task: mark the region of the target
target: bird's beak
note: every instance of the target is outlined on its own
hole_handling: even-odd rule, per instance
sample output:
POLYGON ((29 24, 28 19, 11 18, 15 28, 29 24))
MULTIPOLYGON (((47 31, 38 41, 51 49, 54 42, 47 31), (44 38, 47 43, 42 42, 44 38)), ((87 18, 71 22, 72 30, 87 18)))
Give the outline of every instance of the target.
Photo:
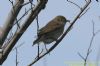
POLYGON ((66 22, 70 23, 70 20, 66 20, 66 22))

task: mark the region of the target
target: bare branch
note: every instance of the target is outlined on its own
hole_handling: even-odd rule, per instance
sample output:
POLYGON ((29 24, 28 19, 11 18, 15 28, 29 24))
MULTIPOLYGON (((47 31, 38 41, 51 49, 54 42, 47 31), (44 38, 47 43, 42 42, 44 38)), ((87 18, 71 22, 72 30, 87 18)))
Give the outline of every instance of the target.
MULTIPOLYGON (((15 8, 14 7, 13 1, 11 1, 9 0, 13 8, 13 12, 12 13, 14 17, 15 8)), ((19 23, 18 25, 17 17, 15 18, 17 26, 19 29, 20 27, 19 23)), ((13 24, 13 26, 14 26, 14 25, 13 24)))
POLYGON ((10 14, 9 12, 8 18, 7 18, 5 23, 3 27, 4 29, 4 33, 2 35, 2 40, 1 44, 3 45, 4 42, 10 30, 12 29, 14 21, 16 20, 16 18, 22 7, 21 4, 25 1, 23 0, 22 0, 18 2, 17 1, 15 2, 14 9, 12 7, 10 14), (12 15, 12 13, 13 13, 13 14, 12 15))
POLYGON ((18 66, 18 62, 19 64, 18 59, 18 48, 20 48, 24 43, 25 42, 22 43, 18 46, 13 49, 14 50, 16 50, 16 66, 18 66))
POLYGON ((69 2, 73 4, 79 8, 81 11, 82 8, 78 5, 75 3, 71 1, 67 0, 69 2))
POLYGON ((13 4, 13 1, 9 0, 10 3, 13 4))
POLYGON ((40 57, 34 60, 33 59, 33 63, 32 61, 28 66, 31 66, 35 63, 40 59, 42 58, 53 50, 62 40, 68 33, 71 29, 79 17, 83 12, 89 5, 91 2, 91 0, 89 0, 84 6, 77 16, 75 18, 71 24, 65 31, 63 35, 59 38, 55 44, 53 44, 53 46, 49 49, 48 50, 48 51, 40 56, 38 56, 40 57))
POLYGON ((21 5, 24 6, 30 4, 33 6, 35 6, 32 2, 34 1, 32 0, 28 0, 30 1, 21 5))
MULTIPOLYGON (((36 18, 37 24, 37 34, 38 36, 39 27, 38 16, 38 14, 36 18)), ((40 54, 39 51, 39 42, 38 45, 38 51, 37 58, 38 58, 40 54)))
MULTIPOLYGON (((39 2, 38 0, 37 6, 34 7, 34 8, 29 15, 21 27, 14 36, 13 38, 8 45, 4 50, 3 52, 3 56, 0 55, 0 64, 2 64, 6 59, 8 55, 12 49, 15 45, 22 35, 33 21, 40 12, 43 8, 44 9, 48 0, 40 0, 39 2)), ((9 30, 13 27, 11 25, 9 28, 9 30)), ((14 23, 11 21, 13 23, 10 23, 10 25, 14 23)), ((8 31, 7 33, 7 35, 9 31, 7 30, 8 31)), ((17 14, 19 12, 18 10, 17 14)), ((15 10, 16 12, 16 7, 15 10)), ((23 0, 19 0, 21 1, 23 0)), ((7 29, 7 27, 5 28, 7 29)), ((18 5, 17 4, 17 6, 18 6, 18 5)), ((21 7, 21 6, 20 5, 20 7, 21 7)), ((13 17, 12 16, 12 18, 13 18, 13 17)), ((9 24, 9 23, 8 22, 8 24, 9 24)), ((7 25, 6 24, 6 26, 7 26, 7 25)))
POLYGON ((93 41, 95 37, 100 31, 99 29, 96 33, 94 30, 95 30, 95 26, 93 21, 92 20, 93 27, 92 31, 93 29, 92 34, 93 34, 91 39, 90 44, 87 51, 86 57, 81 56, 83 55, 79 55, 84 61, 84 66, 88 65, 87 64, 87 61, 88 57, 90 54, 92 50, 91 51, 91 47, 93 43, 93 41))
POLYGON ((43 48, 42 51, 36 56, 35 61, 38 57, 39 59, 40 54, 41 55, 43 51, 43 48))
POLYGON ((78 54, 81 58, 85 60, 85 59, 78 51, 78 54))
POLYGON ((39 27, 38 16, 36 17, 37 25, 37 34, 38 36, 39 27))
POLYGON ((22 6, 24 6, 30 4, 30 2, 29 2, 22 4, 22 6))
MULTIPOLYGON (((71 1, 67 0, 69 2, 73 4, 79 8, 81 10, 82 10, 84 9, 77 4, 71 1)), ((83 16, 90 8, 86 9, 88 10, 84 10, 86 11, 82 13, 79 18, 83 16)), ((85 0, 86 2, 87 4, 88 2, 86 0, 85 0)))
MULTIPOLYGON (((14 25, 20 21, 20 20, 26 16, 31 9, 30 7, 30 9, 26 11, 26 10, 25 8, 25 12, 14 24, 14 25)), ((32 8, 33 8, 33 7, 32 6, 32 8)))
POLYGON ((85 10, 85 12, 81 14, 79 18, 83 16, 85 13, 86 15, 86 13, 90 8, 89 6, 89 8, 85 10))

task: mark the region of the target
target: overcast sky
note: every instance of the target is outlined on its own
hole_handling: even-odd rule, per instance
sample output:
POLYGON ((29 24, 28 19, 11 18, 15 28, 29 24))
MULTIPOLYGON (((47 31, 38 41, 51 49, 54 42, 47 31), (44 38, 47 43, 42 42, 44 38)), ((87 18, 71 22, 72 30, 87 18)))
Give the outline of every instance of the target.
MULTIPOLYGON (((93 0, 89 7, 91 8, 79 19, 77 21, 73 27, 72 29, 60 43, 52 52, 37 62, 34 66, 75 66, 75 64, 79 64, 79 66, 83 66, 82 64, 80 65, 80 63, 83 63, 83 59, 77 54, 78 52, 84 56, 85 58, 86 54, 92 35, 92 21, 94 21, 95 25, 95 33, 98 30, 100 30, 100 17, 99 19, 100 13, 100 2, 98 3, 94 0, 93 0)), ((79 9, 74 5, 67 2, 65 1, 67 0, 49 0, 47 4, 45 9, 40 12, 39 16, 39 20, 40 28, 44 26, 49 21, 53 18, 58 15, 62 15, 66 17, 68 19, 72 21, 79 12, 79 9)), ((19 65, 17 66, 27 66, 34 58, 37 52, 37 45, 33 47, 32 46, 33 41, 36 39, 36 30, 37 32, 36 25, 36 21, 34 21, 29 27, 27 30, 21 38, 17 43, 16 46, 17 46, 24 42, 24 43, 18 50, 18 57, 19 65)), ((2 28, 4 24, 9 13, 11 8, 11 4, 10 4, 9 0, 1 0, 0 5, 0 25, 2 28)), ((100 34, 99 34, 97 35, 96 35, 93 41, 92 47, 92 51, 88 58, 90 62, 91 62, 95 63, 97 58, 98 53, 100 53, 100 34)), ((12 51, 9 55, 7 59, 3 64, 2 66, 15 66, 15 50, 12 50, 12 51)), ((72 0, 74 1, 81 6, 85 4, 84 0, 72 0)), ((67 28, 68 24, 66 24, 66 28, 65 29, 67 28)), ((23 13, 24 7, 23 10, 20 12, 23 13)), ((44 45, 40 45, 43 47, 44 47, 44 45)), ((49 48, 49 45, 48 46, 49 48)))

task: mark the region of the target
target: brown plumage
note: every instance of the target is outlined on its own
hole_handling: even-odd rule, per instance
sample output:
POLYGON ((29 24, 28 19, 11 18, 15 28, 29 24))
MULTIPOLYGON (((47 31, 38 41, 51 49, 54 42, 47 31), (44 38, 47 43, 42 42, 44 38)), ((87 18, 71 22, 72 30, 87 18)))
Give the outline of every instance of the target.
POLYGON ((62 34, 64 30, 64 25, 65 27, 66 22, 70 21, 68 20, 63 16, 58 16, 56 17, 52 20, 46 25, 42 28, 39 30, 38 37, 33 43, 34 46, 36 43, 43 42, 44 44, 48 44, 52 43, 52 42, 57 40, 62 34))

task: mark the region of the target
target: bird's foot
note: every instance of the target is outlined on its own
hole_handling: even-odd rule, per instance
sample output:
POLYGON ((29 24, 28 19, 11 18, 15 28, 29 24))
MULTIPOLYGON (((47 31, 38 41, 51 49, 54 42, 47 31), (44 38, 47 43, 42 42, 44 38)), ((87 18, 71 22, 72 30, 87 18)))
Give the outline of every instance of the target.
MULTIPOLYGON (((46 43, 45 46, 46 52, 48 52, 48 50, 46 46, 46 43)), ((50 53, 49 54, 50 56, 50 53)))

